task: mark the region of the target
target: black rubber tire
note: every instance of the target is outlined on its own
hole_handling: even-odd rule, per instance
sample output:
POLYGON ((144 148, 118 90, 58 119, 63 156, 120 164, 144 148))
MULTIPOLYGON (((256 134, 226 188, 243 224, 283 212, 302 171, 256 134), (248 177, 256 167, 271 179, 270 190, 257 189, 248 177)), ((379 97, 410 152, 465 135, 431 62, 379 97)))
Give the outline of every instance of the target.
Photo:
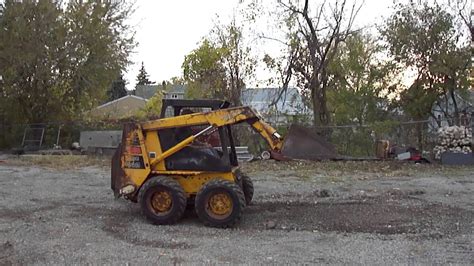
POLYGON ((223 228, 232 227, 240 221, 245 205, 245 197, 241 188, 236 184, 226 180, 215 179, 205 183, 195 197, 195 210, 197 215, 204 225, 214 227, 223 228), (233 207, 230 215, 222 219, 218 219, 209 215, 206 210, 208 198, 217 192, 225 192, 231 198, 233 207))
POLYGON ((161 176, 150 177, 141 188, 138 197, 143 214, 154 224, 174 224, 182 217, 185 211, 187 198, 183 189, 179 183, 171 177, 161 176), (151 196, 158 190, 165 190, 171 194, 172 202, 171 209, 164 215, 157 215, 151 206, 151 196))
POLYGON ((250 205, 253 198, 254 192, 254 186, 252 181, 250 177, 246 175, 242 175, 242 188, 245 198, 246 205, 250 205))

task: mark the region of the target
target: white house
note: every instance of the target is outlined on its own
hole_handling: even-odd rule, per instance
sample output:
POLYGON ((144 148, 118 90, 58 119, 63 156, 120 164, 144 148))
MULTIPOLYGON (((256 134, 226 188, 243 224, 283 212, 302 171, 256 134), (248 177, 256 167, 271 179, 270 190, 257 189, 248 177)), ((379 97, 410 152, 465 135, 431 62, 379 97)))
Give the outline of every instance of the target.
MULTIPOLYGON (((450 124, 454 124, 455 119, 454 108, 454 103, 452 97, 440 97, 433 105, 432 109, 432 113, 434 117, 430 117, 430 126, 432 129, 436 129, 439 127, 447 126, 450 124)), ((469 90, 467 97, 462 97, 457 93, 455 93, 455 97, 456 103, 458 107, 459 113, 459 121, 460 125, 469 126, 474 126, 474 90, 469 90)))
POLYGON ((184 85, 181 85, 177 84, 179 85, 174 85, 169 91, 164 93, 164 98, 167 99, 184 99, 186 88, 184 85))
POLYGON ((243 105, 250 106, 262 114, 267 121, 274 124, 282 124, 298 118, 310 121, 311 119, 311 111, 304 102, 302 96, 296 88, 289 88, 285 91, 282 91, 281 88, 249 88, 242 90, 241 99, 243 105))
MULTIPOLYGON (((136 86, 135 95, 137 96, 145 99, 149 99, 155 95, 158 90, 162 89, 163 88, 158 85, 138 85, 136 86)), ((179 85, 172 85, 171 89, 163 94, 164 99, 184 99, 186 89, 187 88, 183 85, 177 84, 179 85)))

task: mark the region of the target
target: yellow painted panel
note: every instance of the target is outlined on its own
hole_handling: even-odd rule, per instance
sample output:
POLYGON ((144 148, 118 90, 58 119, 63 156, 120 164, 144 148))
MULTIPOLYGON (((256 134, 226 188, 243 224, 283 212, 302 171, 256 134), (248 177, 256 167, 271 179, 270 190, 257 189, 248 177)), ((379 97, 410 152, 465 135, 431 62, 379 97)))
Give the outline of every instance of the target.
POLYGON ((215 179, 221 179, 228 180, 235 183, 235 176, 233 172, 209 172, 187 171, 153 171, 152 174, 154 175, 169 176, 176 179, 180 184, 188 195, 191 194, 195 194, 199 191, 203 184, 210 180, 215 179))
MULTIPOLYGON (((158 134, 157 131, 147 131, 146 134, 145 145, 147 146, 148 152, 148 157, 150 152, 155 152, 155 158, 156 158, 162 154, 162 149, 158 138, 158 134)), ((165 166, 165 162, 162 160, 154 165, 152 168, 152 171, 164 171, 166 170, 165 166)), ((148 159, 152 160, 154 159, 150 158, 148 159)))
POLYGON ((233 173, 232 172, 228 172, 226 173, 203 173, 198 175, 188 176, 178 176, 176 179, 180 184, 188 195, 192 194, 196 194, 207 181, 214 179, 221 179, 228 180, 232 182, 235 182, 235 178, 233 173))
POLYGON ((142 185, 149 175, 151 171, 148 157, 147 148, 146 148, 144 136, 140 127, 138 127, 130 132, 126 137, 126 147, 122 156, 122 163, 123 169, 126 175, 132 183, 138 187, 142 185), (139 143, 141 150, 141 154, 145 168, 143 169, 129 168, 125 168, 126 164, 125 162, 133 156, 137 156, 129 153, 127 146, 131 146, 134 136, 138 136, 139 143))

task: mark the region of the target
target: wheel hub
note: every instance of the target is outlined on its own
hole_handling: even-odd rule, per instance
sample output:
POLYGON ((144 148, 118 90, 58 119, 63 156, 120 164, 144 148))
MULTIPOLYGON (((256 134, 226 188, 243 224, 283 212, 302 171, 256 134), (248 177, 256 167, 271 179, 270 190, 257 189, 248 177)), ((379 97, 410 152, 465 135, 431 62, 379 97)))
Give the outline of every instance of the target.
POLYGON ((170 210, 172 205, 172 198, 170 193, 165 191, 158 191, 158 192, 153 193, 151 201, 153 209, 157 212, 166 212, 170 210))
POLYGON ((221 216, 226 215, 227 215, 232 211, 232 207, 233 207, 232 201, 229 195, 225 193, 219 193, 212 195, 209 199, 209 209, 213 214, 221 216))

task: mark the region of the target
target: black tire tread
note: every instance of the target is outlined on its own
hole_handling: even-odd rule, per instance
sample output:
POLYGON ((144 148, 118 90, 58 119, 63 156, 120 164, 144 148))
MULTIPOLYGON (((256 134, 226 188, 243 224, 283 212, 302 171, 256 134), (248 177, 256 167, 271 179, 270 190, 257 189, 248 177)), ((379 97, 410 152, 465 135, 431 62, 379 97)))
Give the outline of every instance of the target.
POLYGON ((245 197, 245 201, 247 206, 251 204, 253 198, 254 192, 254 186, 252 181, 250 177, 246 175, 242 175, 242 189, 245 197))
POLYGON ((187 198, 185 193, 183 189, 179 183, 171 177, 163 176, 154 176, 147 180, 144 185, 140 189, 138 197, 139 201, 142 206, 142 211, 145 216, 150 220, 155 223, 160 224, 172 224, 176 223, 180 219, 181 219, 185 211, 187 204, 187 198), (178 202, 173 202, 173 204, 177 204, 178 208, 175 215, 171 217, 171 218, 164 222, 159 222, 148 216, 148 214, 144 212, 143 203, 144 197, 147 190, 157 185, 161 185, 169 187, 174 190, 178 192, 176 194, 178 198, 178 202))
POLYGON ((221 187, 226 187, 230 189, 235 192, 238 198, 238 203, 241 211, 228 223, 224 224, 217 224, 204 218, 206 214, 201 213, 200 208, 195 207, 196 213, 205 226, 215 227, 222 228, 226 228, 235 226, 241 219, 243 211, 245 207, 245 196, 241 188, 237 184, 227 180, 219 179, 215 179, 209 181, 203 185, 199 191, 196 196, 196 203, 200 202, 200 198, 205 191, 209 189, 221 187))

